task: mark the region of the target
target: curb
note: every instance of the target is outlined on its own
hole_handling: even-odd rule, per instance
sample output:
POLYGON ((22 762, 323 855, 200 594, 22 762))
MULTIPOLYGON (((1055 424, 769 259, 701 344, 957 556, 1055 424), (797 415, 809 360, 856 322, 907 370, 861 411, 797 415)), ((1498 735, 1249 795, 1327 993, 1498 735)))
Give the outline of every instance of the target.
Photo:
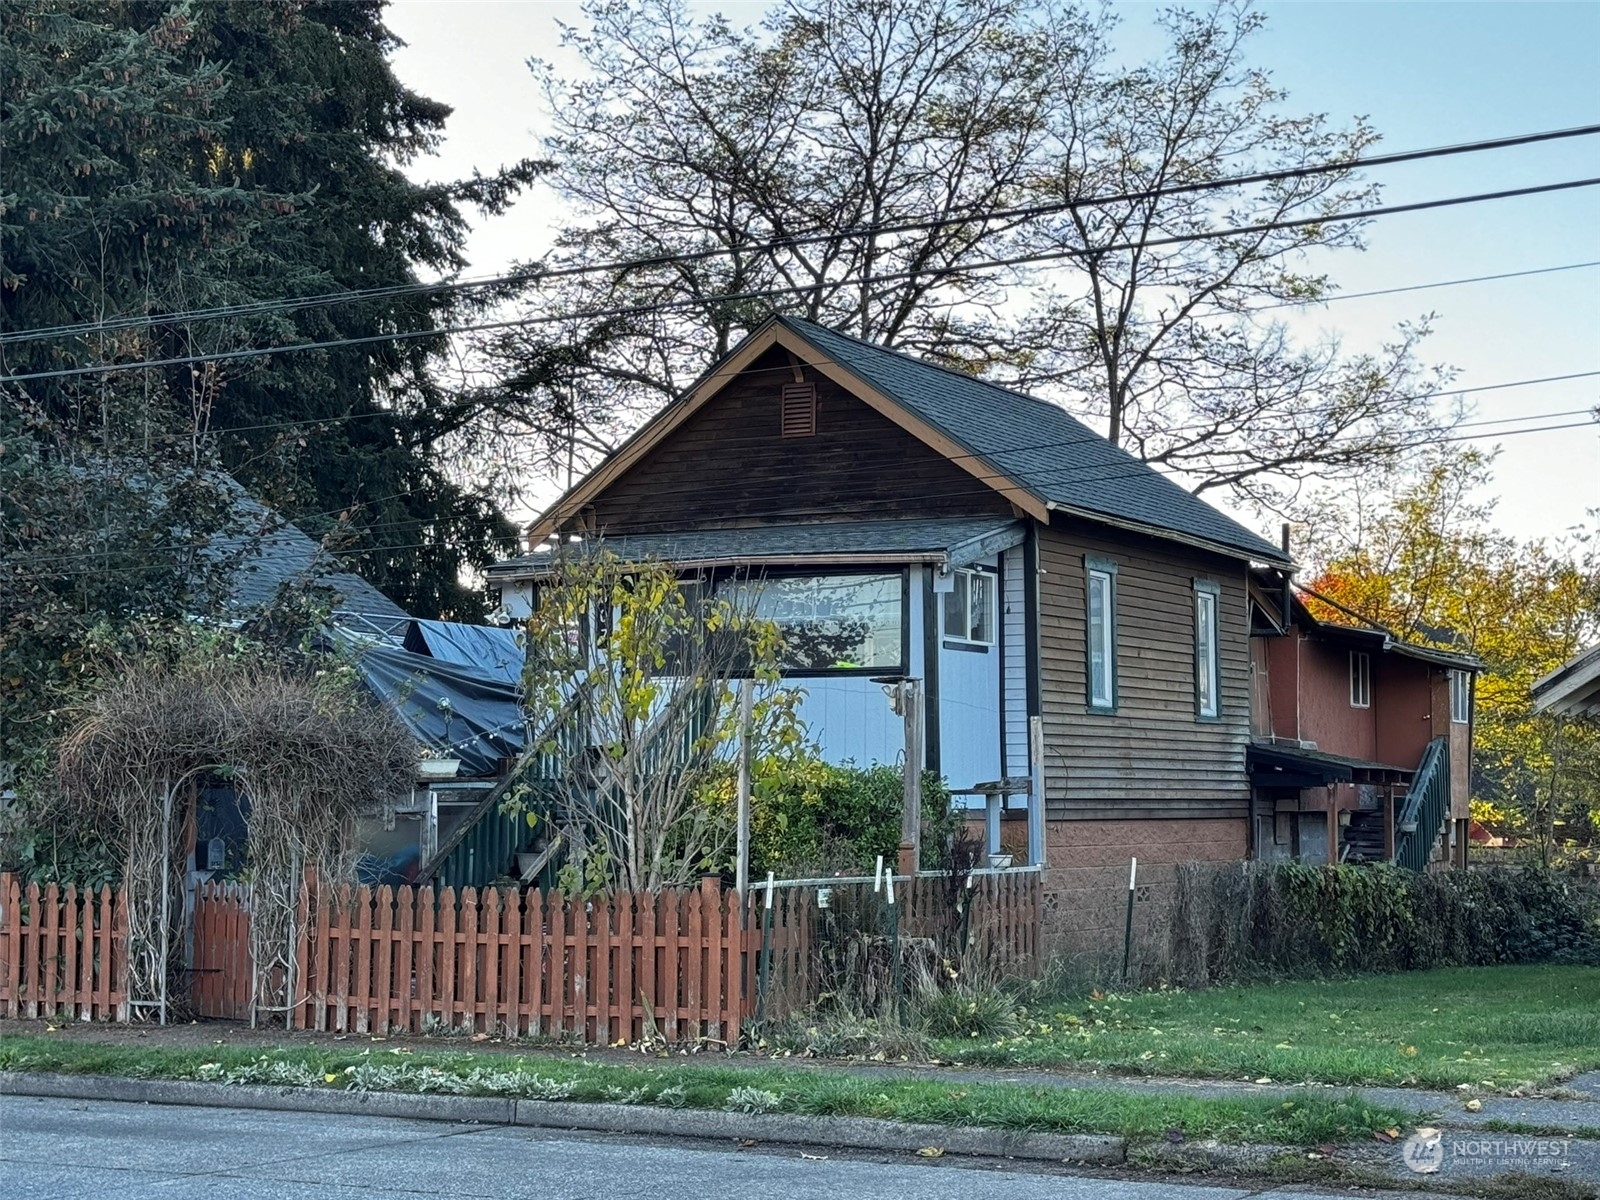
POLYGON ((1126 1139, 1115 1135, 1061 1134, 908 1123, 876 1118, 737 1113, 612 1104, 445 1095, 346 1091, 100 1076, 0 1072, 0 1095, 383 1117, 717 1140, 751 1139, 758 1142, 906 1153, 937 1145, 947 1154, 1119 1166, 1126 1160, 1126 1139))

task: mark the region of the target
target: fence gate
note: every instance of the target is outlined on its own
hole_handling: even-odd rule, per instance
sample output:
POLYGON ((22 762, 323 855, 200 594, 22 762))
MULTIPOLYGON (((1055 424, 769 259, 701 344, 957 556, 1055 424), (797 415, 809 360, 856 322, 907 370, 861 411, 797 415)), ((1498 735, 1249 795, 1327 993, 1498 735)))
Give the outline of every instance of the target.
POLYGON ((205 881, 196 884, 191 975, 191 1002, 198 1017, 246 1021, 251 1015, 252 967, 249 949, 250 908, 248 887, 242 884, 205 881))

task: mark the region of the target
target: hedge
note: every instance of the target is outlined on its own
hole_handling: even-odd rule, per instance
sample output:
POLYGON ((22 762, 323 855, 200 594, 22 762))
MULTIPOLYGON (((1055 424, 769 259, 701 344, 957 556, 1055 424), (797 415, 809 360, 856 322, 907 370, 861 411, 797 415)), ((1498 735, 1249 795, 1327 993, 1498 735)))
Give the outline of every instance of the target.
POLYGON ((1169 931, 1169 973, 1173 982, 1194 986, 1234 979, 1528 962, 1600 962, 1600 934, 1595 897, 1582 891, 1570 877, 1539 867, 1417 873, 1392 866, 1312 866, 1294 863, 1193 864, 1180 867, 1169 931))

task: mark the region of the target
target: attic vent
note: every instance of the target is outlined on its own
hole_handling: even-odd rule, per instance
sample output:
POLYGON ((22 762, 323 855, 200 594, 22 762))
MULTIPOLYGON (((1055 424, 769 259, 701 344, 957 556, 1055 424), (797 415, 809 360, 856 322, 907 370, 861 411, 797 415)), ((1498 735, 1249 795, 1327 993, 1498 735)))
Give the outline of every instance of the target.
POLYGON ((781 400, 781 431, 784 438, 811 437, 816 435, 817 401, 815 383, 801 383, 790 383, 783 385, 781 400))

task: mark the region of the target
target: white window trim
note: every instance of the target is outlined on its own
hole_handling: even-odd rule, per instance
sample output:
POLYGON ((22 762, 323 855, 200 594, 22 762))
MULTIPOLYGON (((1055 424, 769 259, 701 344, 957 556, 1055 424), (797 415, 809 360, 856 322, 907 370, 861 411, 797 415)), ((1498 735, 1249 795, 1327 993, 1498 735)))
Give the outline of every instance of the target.
POLYGON ((1195 696, 1197 717, 1209 720, 1216 719, 1221 715, 1221 690, 1222 682, 1220 636, 1220 586, 1210 581, 1196 579, 1194 587, 1195 639, 1195 696), (1202 656, 1201 635, 1204 611, 1208 606, 1210 611, 1209 627, 1210 653, 1202 656), (1210 703, 1208 707, 1203 698, 1202 678, 1207 675, 1210 686, 1210 703))
MULTIPOLYGON (((951 573, 955 576, 968 576, 965 615, 962 628, 971 629, 971 580, 975 577, 987 579, 990 598, 990 623, 994 634, 989 640, 975 639, 960 633, 952 633, 946 627, 942 631, 943 640, 972 646, 993 647, 998 643, 999 616, 997 609, 999 598, 998 575, 993 572, 972 568, 962 568, 951 573)), ((945 604, 940 604, 940 622, 947 627, 945 604)))
POLYGON ((1117 706, 1116 600, 1116 570, 1114 564, 1100 560, 1089 560, 1086 565, 1085 619, 1086 637, 1086 690, 1089 708, 1098 711, 1112 711, 1117 706), (1096 693, 1093 669, 1093 654, 1096 631, 1092 623, 1092 606, 1090 595, 1097 578, 1104 580, 1105 602, 1103 607, 1105 650, 1104 693, 1096 693))
POLYGON ((1349 670, 1349 694, 1351 708, 1366 709, 1371 707, 1372 695, 1371 662, 1368 652, 1350 651, 1349 670), (1357 681, 1363 684, 1364 697, 1357 699, 1357 681))
POLYGON ((1449 690, 1450 708, 1450 719, 1452 724, 1470 724, 1472 705, 1472 683, 1470 673, 1464 670, 1454 669, 1450 672, 1449 690), (1458 687, 1461 701, 1460 716, 1457 706, 1458 687))

